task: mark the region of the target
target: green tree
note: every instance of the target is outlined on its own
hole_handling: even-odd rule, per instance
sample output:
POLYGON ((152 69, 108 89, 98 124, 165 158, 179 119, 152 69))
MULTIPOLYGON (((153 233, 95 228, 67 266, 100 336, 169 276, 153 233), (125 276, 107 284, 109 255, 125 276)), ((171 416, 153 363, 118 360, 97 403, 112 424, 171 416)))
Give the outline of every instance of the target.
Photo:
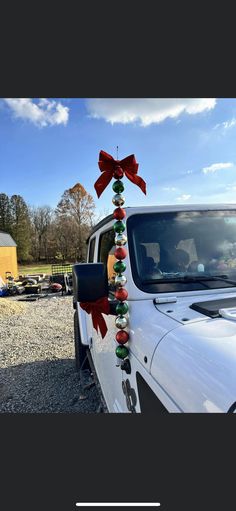
POLYGON ((0 193, 0 231, 3 231, 7 232, 11 234, 11 215, 10 200, 8 196, 4 193, 0 193))
POLYGON ((21 262, 27 261, 29 257, 30 245, 30 220, 28 208, 23 198, 19 195, 13 195, 10 200, 11 229, 11 233, 14 239, 17 244, 17 250, 18 260, 21 262))

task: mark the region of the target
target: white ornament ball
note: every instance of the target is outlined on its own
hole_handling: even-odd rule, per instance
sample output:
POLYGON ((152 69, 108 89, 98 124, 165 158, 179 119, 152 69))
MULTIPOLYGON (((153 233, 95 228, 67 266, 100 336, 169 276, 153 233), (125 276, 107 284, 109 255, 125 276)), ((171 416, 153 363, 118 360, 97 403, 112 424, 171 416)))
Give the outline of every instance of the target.
POLYGON ((127 324, 127 319, 123 316, 118 316, 115 321, 115 324, 118 329, 122 329, 126 328, 127 324))
POLYGON ((113 204, 116 206, 122 206, 124 204, 125 200, 124 196, 123 196, 120 194, 115 194, 112 199, 113 204))
POLYGON ((115 237, 115 244, 119 246, 122 246, 126 244, 127 242, 127 236, 123 234, 117 234, 115 237))
POLYGON ((117 275, 115 278, 115 285, 117 285, 119 287, 123 287, 127 283, 127 279, 126 279, 125 275, 117 275))

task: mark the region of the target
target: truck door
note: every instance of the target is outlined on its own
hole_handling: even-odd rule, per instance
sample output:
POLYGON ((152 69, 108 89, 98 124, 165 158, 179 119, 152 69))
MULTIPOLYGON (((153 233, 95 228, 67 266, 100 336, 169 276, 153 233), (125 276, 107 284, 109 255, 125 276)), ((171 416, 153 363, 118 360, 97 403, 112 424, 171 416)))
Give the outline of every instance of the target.
MULTIPOLYGON (((91 352, 99 380, 108 408, 110 412, 126 412, 127 408, 125 405, 125 397, 122 388, 122 370, 117 365, 117 359, 115 353, 116 344, 115 337, 117 330, 115 323, 115 315, 109 315, 109 316, 103 315, 108 328, 108 332, 104 338, 93 329, 91 352)), ((116 260, 114 254, 115 248, 114 237, 115 239, 114 228, 101 232, 98 240, 98 249, 95 253, 96 259, 94 262, 102 262, 107 268, 109 287, 109 299, 114 299, 115 286, 114 281, 115 277, 115 273, 113 269, 113 265, 116 260)))

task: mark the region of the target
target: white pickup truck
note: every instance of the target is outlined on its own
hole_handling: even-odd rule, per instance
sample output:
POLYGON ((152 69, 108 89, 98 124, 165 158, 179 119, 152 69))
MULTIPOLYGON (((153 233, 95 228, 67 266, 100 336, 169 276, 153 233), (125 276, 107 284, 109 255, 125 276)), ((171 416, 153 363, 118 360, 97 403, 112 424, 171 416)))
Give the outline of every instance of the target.
POLYGON ((75 322, 75 347, 77 367, 81 367, 87 354, 99 381, 107 408, 110 413, 160 413, 169 412, 234 413, 236 409, 236 204, 220 204, 214 205, 204 205, 141 207, 126 208, 127 249, 126 270, 129 311, 127 315, 129 335, 129 356, 125 363, 117 359, 115 352, 116 340, 114 282, 115 245, 114 218, 110 215, 99 223, 93 230, 88 241, 87 263, 76 264, 73 268, 75 322), (103 315, 109 330, 103 339, 93 327, 91 316, 80 307, 79 302, 96 300, 108 294, 111 308, 110 315, 103 315))

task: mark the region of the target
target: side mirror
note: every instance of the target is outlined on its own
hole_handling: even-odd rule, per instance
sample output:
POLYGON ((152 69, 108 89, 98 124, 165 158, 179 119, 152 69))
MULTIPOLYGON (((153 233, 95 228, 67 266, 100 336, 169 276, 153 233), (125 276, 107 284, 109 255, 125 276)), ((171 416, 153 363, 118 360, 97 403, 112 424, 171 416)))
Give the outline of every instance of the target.
POLYGON ((74 265, 72 269, 73 287, 74 302, 92 302, 98 300, 98 299, 108 295, 108 285, 107 272, 103 264, 104 263, 80 263, 74 265))

